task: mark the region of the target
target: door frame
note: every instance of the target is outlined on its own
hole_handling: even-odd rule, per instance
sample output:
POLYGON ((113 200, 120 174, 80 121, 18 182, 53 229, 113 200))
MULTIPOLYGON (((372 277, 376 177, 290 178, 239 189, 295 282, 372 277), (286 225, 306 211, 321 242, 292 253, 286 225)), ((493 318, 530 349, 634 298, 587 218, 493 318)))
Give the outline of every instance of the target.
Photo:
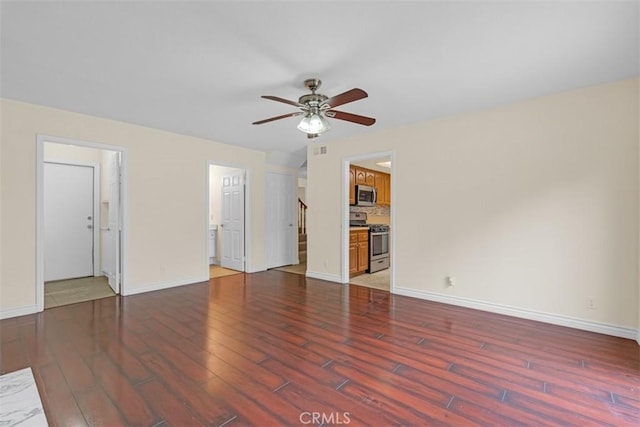
POLYGON ((297 221, 297 212, 296 208, 297 204, 297 196, 296 192, 297 174, 277 171, 266 171, 265 174, 265 261, 267 269, 281 267, 279 266, 273 266, 269 263, 268 246, 268 240, 270 237, 270 228, 271 224, 267 207, 269 192, 269 176, 270 174, 290 177, 292 181, 291 184, 292 203, 291 208, 291 220, 293 224, 290 237, 291 251, 290 257, 287 261, 291 264, 299 264, 298 243, 298 235, 297 230, 298 226, 297 221))
POLYGON ((244 259, 242 271, 250 273, 260 271, 253 266, 251 254, 252 253, 250 236, 252 231, 251 222, 252 222, 251 189, 250 169, 243 165, 208 160, 206 163, 206 171, 205 175, 206 183, 205 187, 206 189, 205 200, 207 201, 206 210, 205 226, 203 236, 206 236, 205 243, 205 255, 204 255, 206 270, 206 277, 209 277, 209 264, 208 241, 211 212, 210 208, 211 204, 210 171, 211 166, 237 169, 244 171, 244 259))
POLYGON ((35 289, 37 312, 42 312, 44 308, 44 144, 47 142, 77 146, 101 150, 121 152, 121 213, 120 260, 121 275, 120 280, 120 294, 125 294, 126 279, 128 274, 126 251, 127 247, 126 243, 128 235, 128 162, 128 150, 124 147, 88 141, 42 134, 36 134, 36 276, 35 289))
MULTIPOLYGON (((101 245, 96 244, 100 239, 100 232, 101 216, 100 212, 101 188, 100 182, 101 176, 101 171, 100 164, 92 162, 69 161, 62 159, 53 159, 49 160, 43 161, 43 168, 45 163, 84 167, 91 167, 93 170, 93 240, 92 244, 93 256, 93 275, 95 276, 100 275, 101 271, 99 267, 101 264, 101 245)), ((44 219, 44 208, 43 210, 43 221, 44 219)), ((53 141, 44 141, 48 143, 53 141)), ((44 176, 43 178, 43 185, 44 183, 44 176)), ((44 276, 44 269, 43 271, 43 278, 44 276)))
POLYGON ((345 284, 349 284, 349 231, 349 169, 351 164, 360 160, 366 160, 384 157, 389 157, 391 161, 390 178, 391 196, 390 219, 390 226, 391 230, 389 242, 390 264, 390 293, 395 293, 395 262, 396 258, 395 253, 395 243, 396 233, 394 233, 395 225, 395 207, 396 203, 395 178, 395 155, 394 151, 383 151, 377 152, 347 156, 342 158, 342 194, 341 201, 342 223, 342 237, 341 247, 342 251, 341 270, 341 282, 345 284))

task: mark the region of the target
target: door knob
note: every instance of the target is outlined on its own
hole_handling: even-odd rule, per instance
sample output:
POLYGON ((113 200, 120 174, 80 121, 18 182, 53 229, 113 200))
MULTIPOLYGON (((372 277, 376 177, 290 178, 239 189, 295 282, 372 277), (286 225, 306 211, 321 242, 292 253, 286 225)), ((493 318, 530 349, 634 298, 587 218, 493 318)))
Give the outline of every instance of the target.
POLYGON ((92 229, 94 227, 91 225, 87 225, 88 230, 89 229, 92 229))
POLYGON ((92 216, 88 216, 87 219, 88 220, 92 220, 92 216))

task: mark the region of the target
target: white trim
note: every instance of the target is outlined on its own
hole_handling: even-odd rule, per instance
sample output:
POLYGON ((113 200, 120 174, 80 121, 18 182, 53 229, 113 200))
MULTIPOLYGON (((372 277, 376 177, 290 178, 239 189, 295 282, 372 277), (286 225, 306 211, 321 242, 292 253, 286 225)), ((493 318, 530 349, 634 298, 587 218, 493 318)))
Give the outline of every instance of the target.
POLYGON ((323 280, 337 283, 344 284, 348 282, 343 282, 342 278, 340 275, 336 275, 324 273, 315 272, 308 270, 306 272, 306 277, 323 280))
MULTIPOLYGON (((211 162, 207 160, 206 165, 206 171, 205 175, 206 183, 205 187, 206 189, 206 203, 207 201, 206 209, 207 215, 205 221, 207 237, 205 241, 205 250, 207 262, 206 263, 206 271, 208 271, 210 267, 211 263, 209 251, 209 235, 211 227, 211 190, 210 179, 211 171, 211 162)), ((216 256, 219 256, 217 247, 218 243, 217 228, 216 230, 216 237, 215 242, 216 246, 215 250, 216 256)))
POLYGON ((6 319, 21 316, 32 314, 36 313, 43 310, 38 310, 37 304, 32 305, 15 308, 8 309, 4 310, 0 310, 0 319, 6 319))
POLYGON ((44 310, 44 138, 37 134, 36 149, 36 280, 35 285, 36 307, 36 312, 40 312, 44 310))
POLYGON ((129 222, 128 208, 129 204, 129 190, 128 167, 128 151, 124 147, 121 151, 117 150, 111 150, 120 152, 120 200, 119 207, 121 216, 119 226, 121 232, 120 239, 120 249, 119 253, 120 261, 119 265, 120 269, 120 276, 119 289, 121 295, 125 291, 126 279, 128 276, 128 264, 126 255, 128 238, 129 222))
MULTIPOLYGON (((128 150, 124 147, 74 139, 41 134, 36 134, 36 277, 35 288, 37 313, 44 310, 44 181, 44 142, 81 146, 94 149, 121 152, 121 171, 122 175, 121 190, 121 208, 122 214, 120 243, 121 247, 121 258, 120 293, 124 295, 127 275, 126 250, 128 223, 128 150)), ((100 208, 98 199, 98 213, 100 208)))
POLYGON ((341 199, 342 225, 341 248, 342 249, 341 264, 341 283, 349 283, 349 277, 349 205, 349 170, 350 166, 354 161, 372 159, 383 157, 390 157, 391 161, 390 176, 391 204, 390 202, 390 239, 389 243, 390 263, 390 292, 394 294, 395 288, 395 234, 393 231, 395 228, 395 184, 395 154, 393 150, 363 154, 348 156, 342 158, 342 195, 341 199))
POLYGON ((244 219, 245 223, 244 238, 244 256, 243 271, 245 272, 252 268, 253 268, 251 255, 252 251, 251 241, 250 236, 252 236, 252 228, 251 224, 253 219, 252 215, 251 200, 251 184, 250 186, 251 178, 250 169, 244 167, 244 178, 244 201, 245 205, 244 210, 244 219))
POLYGON ((190 285, 196 284, 209 281, 208 273, 206 276, 195 277, 171 281, 152 283, 146 284, 133 288, 130 286, 126 294, 122 293, 123 296, 128 296, 143 293, 167 289, 181 286, 190 285))
POLYGON ((640 327, 636 332, 636 341, 640 346, 640 327))
POLYGON ((638 331, 633 328, 585 320, 572 317, 518 308, 516 307, 479 301, 458 297, 443 295, 426 291, 417 290, 401 287, 396 287, 395 294, 464 307, 495 313, 562 326, 630 339, 636 338, 638 331))

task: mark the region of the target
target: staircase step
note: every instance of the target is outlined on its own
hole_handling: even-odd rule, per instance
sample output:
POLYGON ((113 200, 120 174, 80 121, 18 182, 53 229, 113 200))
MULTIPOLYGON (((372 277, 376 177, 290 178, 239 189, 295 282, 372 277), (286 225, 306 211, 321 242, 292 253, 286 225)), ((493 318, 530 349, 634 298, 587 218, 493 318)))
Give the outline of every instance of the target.
POLYGON ((306 250, 304 251, 300 251, 298 255, 299 262, 301 263, 305 263, 307 260, 307 254, 306 250))
POLYGON ((299 242, 306 242, 307 240, 307 234, 299 234, 298 239, 299 242))
POLYGON ((305 241, 301 242, 299 242, 298 251, 306 251, 307 246, 307 242, 305 241))

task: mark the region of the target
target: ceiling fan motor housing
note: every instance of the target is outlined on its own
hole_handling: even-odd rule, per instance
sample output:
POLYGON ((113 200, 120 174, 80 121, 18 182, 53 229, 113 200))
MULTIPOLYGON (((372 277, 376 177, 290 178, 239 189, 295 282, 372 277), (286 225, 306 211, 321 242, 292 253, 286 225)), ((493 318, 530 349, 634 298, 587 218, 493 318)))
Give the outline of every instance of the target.
POLYGON ((312 106, 317 106, 321 104, 323 102, 329 98, 325 95, 312 93, 313 94, 310 94, 304 95, 300 97, 298 102, 305 105, 312 106))
POLYGON ((299 103, 310 107, 318 106, 323 102, 329 98, 324 95, 320 94, 316 94, 315 91, 319 88, 322 83, 320 79, 315 78, 311 78, 304 81, 304 85, 313 93, 304 95, 299 98, 299 103))

